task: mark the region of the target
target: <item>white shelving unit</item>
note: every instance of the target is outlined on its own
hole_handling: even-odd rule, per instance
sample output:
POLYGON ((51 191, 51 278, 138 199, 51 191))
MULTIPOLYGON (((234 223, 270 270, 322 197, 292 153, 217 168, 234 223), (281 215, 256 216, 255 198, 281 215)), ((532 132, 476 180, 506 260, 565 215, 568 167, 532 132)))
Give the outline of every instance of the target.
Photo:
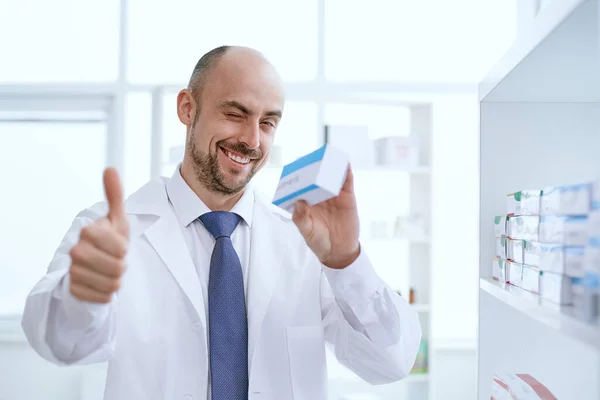
POLYGON ((549 388, 558 399, 600 399, 600 327, 589 325, 575 318, 568 308, 559 309, 541 301, 538 297, 518 288, 496 282, 491 278, 491 265, 494 252, 493 217, 505 212, 505 194, 524 189, 535 189, 556 184, 580 182, 600 177, 600 6, 598 0, 560 0, 549 3, 538 15, 530 27, 522 32, 512 47, 480 84, 480 163, 481 185, 480 208, 480 271, 478 361, 478 399, 490 399, 493 374, 514 373, 530 374, 549 388))

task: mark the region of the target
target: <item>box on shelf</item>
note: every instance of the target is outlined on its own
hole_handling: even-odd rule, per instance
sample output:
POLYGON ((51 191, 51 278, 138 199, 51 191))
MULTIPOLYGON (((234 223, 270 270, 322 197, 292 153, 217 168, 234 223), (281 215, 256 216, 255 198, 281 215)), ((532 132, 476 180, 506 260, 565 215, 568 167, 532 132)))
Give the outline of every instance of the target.
POLYGON ((507 236, 507 216, 505 215, 503 216, 495 216, 494 221, 494 233, 496 237, 507 236))
POLYGON ((564 305, 569 305, 573 304, 572 282, 572 278, 559 274, 546 271, 540 271, 540 296, 545 299, 557 304, 564 305))
POLYGON ((531 292, 535 293, 539 293, 540 287, 540 268, 526 265, 522 264, 522 275, 520 287, 531 292))
POLYGON ((542 244, 538 242, 534 241, 524 241, 523 247, 524 257, 523 263, 528 265, 540 267, 541 248, 542 244))
POLYGON ((538 241, 538 231, 540 222, 540 218, 537 216, 509 216, 508 219, 508 236, 513 239, 523 240, 530 241, 538 241))
POLYGON ((600 274, 594 271, 586 271, 583 281, 584 291, 583 297, 582 312, 585 319, 590 322, 598 322, 600 319, 600 274))
POLYGON ((584 302, 585 287, 584 286, 584 278, 571 278, 572 296, 572 301, 574 310, 575 309, 577 316, 581 316, 583 312, 584 302))
POLYGON ((506 260, 497 257, 493 259, 492 271, 492 275, 494 279, 505 283, 508 281, 507 279, 506 260))
POLYGON ((580 184, 564 185, 544 188, 541 200, 541 213, 544 215, 556 214, 563 215, 582 215, 586 214, 590 211, 592 183, 578 183, 580 184))
POLYGON ((510 237, 507 241, 506 247, 507 255, 507 259, 519 263, 524 263, 524 240, 510 239, 510 237))
POLYGON ((507 238, 505 237, 497 237, 495 238, 496 244, 496 257, 502 258, 505 259, 507 258, 507 238))
POLYGON ((600 237, 600 209, 593 209, 588 215, 588 233, 590 237, 592 236, 596 236, 600 237))
POLYGON ((413 136, 391 136, 377 139, 374 141, 375 157, 376 165, 394 166, 415 167, 419 164, 419 145, 418 138, 413 136))
POLYGON ((539 230, 539 242, 555 243, 573 246, 586 246, 588 239, 588 215, 575 216, 553 215, 549 215, 540 217, 539 230))
POLYGON ((491 394, 491 400, 558 400, 547 387, 541 383, 531 375, 527 374, 513 373, 506 373, 504 374, 496 374, 493 378, 491 394))
POLYGON ((540 211, 540 206, 541 190, 524 190, 507 195, 507 215, 539 215, 540 211))
POLYGON ((284 167, 272 203, 287 211, 292 212, 295 204, 298 200, 305 200, 310 206, 337 196, 341 189, 346 178, 348 167, 348 155, 331 145, 325 145, 313 152, 298 159, 284 167))
POLYGON ((520 288, 522 282, 523 264, 517 263, 507 260, 506 263, 506 282, 511 284, 515 286, 519 286, 520 288))
POLYGON ((558 244, 553 244, 543 243, 541 245, 540 262, 539 266, 541 270, 566 275, 570 277, 584 277, 584 270, 585 246, 566 246, 558 244))
POLYGON ((594 272, 600 274, 600 237, 594 236, 589 238, 587 245, 585 248, 584 263, 584 271, 594 272))

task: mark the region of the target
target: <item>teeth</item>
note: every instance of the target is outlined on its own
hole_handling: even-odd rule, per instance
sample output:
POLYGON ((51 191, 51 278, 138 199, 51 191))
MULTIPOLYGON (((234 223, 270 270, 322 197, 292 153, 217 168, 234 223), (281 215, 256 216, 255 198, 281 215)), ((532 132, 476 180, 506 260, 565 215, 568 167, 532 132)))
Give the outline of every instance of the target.
POLYGON ((229 158, 239 163, 243 164, 247 164, 250 160, 249 158, 243 158, 239 156, 233 154, 226 150, 225 153, 229 158))

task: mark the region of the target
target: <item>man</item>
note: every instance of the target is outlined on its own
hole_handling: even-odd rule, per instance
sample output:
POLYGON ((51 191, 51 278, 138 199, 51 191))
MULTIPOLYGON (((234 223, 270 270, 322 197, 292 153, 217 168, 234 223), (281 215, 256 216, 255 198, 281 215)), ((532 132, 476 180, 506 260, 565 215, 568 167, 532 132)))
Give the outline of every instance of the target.
POLYGON ((413 365, 422 333, 416 313, 377 276, 359 242, 359 226, 351 169, 340 195, 316 206, 299 203, 291 218, 247 185, 253 175, 266 163, 284 107, 283 83, 274 69, 260 53, 243 47, 218 47, 200 58, 187 87, 177 97, 177 114, 186 128, 187 145, 183 161, 172 177, 149 182, 124 202, 117 172, 108 168, 103 176, 107 201, 80 212, 61 243, 45 275, 29 295, 21 324, 31 345, 43 357, 59 365, 86 364, 109 361, 105 399, 213 399, 305 399, 327 399, 325 341, 331 344, 339 361, 372 384, 390 383, 406 376, 413 365))

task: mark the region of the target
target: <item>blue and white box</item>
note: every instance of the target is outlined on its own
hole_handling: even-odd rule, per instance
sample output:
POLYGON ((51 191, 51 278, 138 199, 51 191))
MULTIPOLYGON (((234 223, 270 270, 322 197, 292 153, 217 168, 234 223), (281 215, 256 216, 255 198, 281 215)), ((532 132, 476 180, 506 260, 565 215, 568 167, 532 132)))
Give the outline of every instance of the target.
POLYGON ((579 183, 581 184, 566 185, 543 188, 541 200, 541 211, 543 215, 559 214, 562 215, 584 215, 589 213, 591 204, 592 192, 593 187, 591 183, 579 183))
POLYGON ((588 239, 588 215, 579 216, 549 215, 540 218, 539 231, 539 241, 541 242, 561 244, 569 246, 583 246, 587 245, 588 239))
POLYGON ((540 246, 540 270, 547 271, 572 277, 576 277, 583 278, 584 272, 585 246, 564 246, 560 244, 542 243, 540 246))
POLYGON ((291 213, 298 200, 304 200, 309 205, 314 205, 332 198, 339 194, 347 176, 349 161, 348 155, 344 152, 331 145, 325 145, 315 151, 296 160, 283 168, 279 183, 272 203, 291 213))

